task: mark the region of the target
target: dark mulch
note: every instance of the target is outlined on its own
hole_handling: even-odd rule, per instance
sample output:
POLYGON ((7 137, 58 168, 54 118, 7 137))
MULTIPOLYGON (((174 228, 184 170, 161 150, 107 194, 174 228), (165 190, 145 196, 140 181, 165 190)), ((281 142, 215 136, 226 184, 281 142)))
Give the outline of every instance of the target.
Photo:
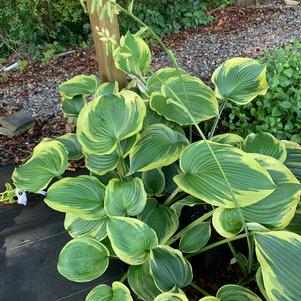
POLYGON ((25 159, 29 157, 32 152, 33 148, 45 137, 56 137, 62 135, 66 132, 66 120, 61 116, 57 116, 46 120, 38 119, 34 127, 28 131, 16 137, 7 137, 0 135, 0 165, 15 164, 20 164, 25 159))
POLYGON ((196 34, 208 35, 213 34, 223 34, 234 33, 242 30, 248 27, 260 24, 269 19, 275 17, 281 10, 280 8, 266 7, 230 7, 222 9, 217 9, 212 11, 211 14, 214 18, 213 22, 207 25, 197 27, 196 29, 184 30, 178 33, 172 34, 164 39, 168 47, 174 47, 181 43, 192 36, 196 34))
MULTIPOLYGON (((18 85, 22 86, 24 82, 32 84, 36 84, 44 80, 62 77, 66 74, 74 73, 83 74, 95 73, 97 69, 97 65, 94 48, 86 52, 80 49, 79 49, 74 52, 74 53, 60 57, 56 59, 51 61, 47 64, 42 64, 36 60, 31 61, 27 68, 23 71, 16 70, 9 73, 9 79, 4 83, 0 84, 1 90, 12 86, 18 85)), ((19 59, 15 55, 10 57, 9 61, 12 63, 19 59)))

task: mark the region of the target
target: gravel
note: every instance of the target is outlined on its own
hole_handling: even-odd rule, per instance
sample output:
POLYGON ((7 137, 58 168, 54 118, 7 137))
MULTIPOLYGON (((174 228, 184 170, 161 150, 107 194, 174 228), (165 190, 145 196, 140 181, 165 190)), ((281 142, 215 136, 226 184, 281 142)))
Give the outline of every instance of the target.
POLYGON ((60 109, 59 106, 59 97, 57 89, 58 85, 65 79, 59 78, 55 79, 51 79, 46 81, 42 81, 34 85, 30 83, 26 85, 26 83, 21 86, 15 86, 9 87, 0 92, 0 99, 5 99, 8 107, 9 104, 8 101, 15 103, 22 104, 23 109, 27 112, 34 117, 44 117, 54 115, 58 113, 60 109))
MULTIPOLYGON (((202 28, 187 35, 184 40, 171 46, 174 51, 180 66, 190 73, 207 81, 215 68, 225 60, 237 56, 247 56, 255 58, 263 54, 264 50, 268 49, 272 50, 291 42, 293 37, 301 40, 301 6, 291 7, 285 5, 278 1, 264 1, 270 4, 259 4, 257 8, 270 8, 277 9, 277 11, 267 16, 261 17, 256 22, 260 24, 251 24, 240 29, 227 32, 222 31, 218 32, 210 32, 206 31, 202 32, 202 28)), ((34 117, 44 118, 45 119, 60 115, 58 85, 69 78, 81 73, 78 69, 74 70, 67 73, 56 77, 38 79, 34 81, 12 84, 0 90, 0 104, 2 104, 2 109, 17 104, 34 117)), ((165 54, 161 52, 156 52, 153 62, 155 68, 168 66, 169 62, 165 54)), ((222 26, 220 22, 227 21, 222 19, 212 27, 222 26)), ((256 17, 256 12, 252 18, 256 17)), ((168 39, 172 40, 173 36, 168 39)))
MULTIPOLYGON (((199 77, 207 81, 217 67, 226 60, 233 57, 248 57, 257 58, 262 55, 266 49, 272 50, 276 48, 282 47, 291 42, 295 38, 301 41, 301 6, 293 7, 287 6, 277 1, 271 3, 257 6, 261 8, 276 8, 280 10, 271 16, 266 16, 262 23, 228 33, 223 32, 214 34, 210 34, 198 33, 190 37, 182 43, 174 47, 173 50, 180 66, 191 74, 199 77)), ((156 67, 159 68, 168 65, 168 59, 164 53, 160 53, 155 59, 156 67)))

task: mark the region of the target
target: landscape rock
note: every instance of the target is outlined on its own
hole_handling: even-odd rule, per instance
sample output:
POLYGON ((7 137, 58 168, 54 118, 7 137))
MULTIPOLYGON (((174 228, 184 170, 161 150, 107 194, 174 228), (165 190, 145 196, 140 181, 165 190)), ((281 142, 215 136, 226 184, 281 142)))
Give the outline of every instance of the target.
POLYGON ((9 136, 13 136, 20 135, 34 126, 35 122, 34 118, 27 114, 23 111, 19 111, 9 116, 0 116, 0 134, 2 135, 9 136))

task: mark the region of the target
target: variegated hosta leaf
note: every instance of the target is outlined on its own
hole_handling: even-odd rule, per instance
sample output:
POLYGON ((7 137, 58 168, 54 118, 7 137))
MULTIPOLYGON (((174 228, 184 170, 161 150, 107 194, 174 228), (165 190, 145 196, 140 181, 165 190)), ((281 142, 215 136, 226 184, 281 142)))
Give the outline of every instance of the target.
POLYGON ((181 189, 186 192, 210 204, 226 208, 244 207, 255 203, 272 193, 275 189, 275 185, 272 180, 268 172, 256 162, 252 155, 245 153, 239 149, 228 145, 224 145, 212 142, 208 142, 221 166, 235 197, 234 201, 230 190, 213 156, 205 142, 197 142, 186 148, 180 159, 180 166, 182 171, 179 175, 174 177, 174 180, 181 189))
POLYGON ((86 301, 133 301, 131 294, 129 290, 123 283, 119 282, 113 282, 112 287, 112 289, 110 286, 103 284, 96 287, 88 294, 85 300, 86 301))
POLYGON ((127 157, 135 145, 137 143, 139 134, 137 134, 137 135, 129 137, 130 138, 125 139, 120 142, 121 154, 123 158, 127 157))
MULTIPOLYGON (((273 194, 265 198, 261 201, 255 204, 240 209, 247 222, 256 222, 270 229, 283 229, 289 224, 295 214, 296 206, 300 197, 300 185, 296 184, 280 184, 273 193, 273 194)), ((242 222, 238 210, 236 209, 217 208, 214 213, 213 218, 213 225, 217 232, 224 237, 232 237, 239 233, 242 229, 242 222)))
MULTIPOLYGON (((101 155, 93 153, 89 154, 85 154, 85 166, 92 172, 97 175, 104 175, 110 171, 114 170, 120 162, 120 155, 119 155, 117 150, 115 150, 110 154, 105 154, 101 155)), ((135 144, 137 139, 137 136, 133 136, 128 138, 121 141, 120 142, 120 147, 122 154, 121 154, 124 159, 129 153, 135 144)))
POLYGON ((180 240, 179 246, 179 250, 184 253, 193 253, 198 251, 206 245, 210 238, 211 234, 211 227, 209 222, 206 222, 196 225, 184 233, 180 240))
POLYGON ((55 140, 61 142, 64 146, 68 153, 68 159, 71 160, 78 160, 82 158, 83 156, 82 150, 81 146, 78 141, 77 138, 76 134, 72 133, 68 133, 64 135, 56 138, 45 139, 42 141, 46 141, 55 140))
POLYGON ((12 175, 12 178, 16 187, 17 188, 24 191, 34 192, 38 192, 46 188, 50 182, 53 178, 62 175, 68 166, 68 154, 66 149, 62 143, 57 141, 44 141, 37 145, 34 149, 33 153, 31 157, 26 163, 15 169, 12 175))
POLYGON ((143 131, 140 138, 130 154, 130 174, 131 174, 137 171, 146 171, 161 167, 166 166, 176 161, 180 156, 184 148, 188 145, 188 141, 185 136, 177 132, 162 124, 154 124, 143 131))
POLYGON ((78 116, 85 104, 85 101, 83 96, 81 95, 77 95, 70 99, 68 98, 62 97, 60 107, 65 116, 72 117, 78 117, 78 116))
POLYGON ((151 53, 149 48, 147 44, 139 37, 132 34, 129 31, 126 35, 121 37, 120 42, 120 46, 115 50, 113 55, 116 68, 121 70, 127 73, 135 76, 139 78, 146 72, 149 67, 151 60, 151 53))
POLYGON ((301 180, 301 147, 299 144, 292 142, 288 141, 284 141, 286 148, 287 152, 287 156, 285 161, 284 163, 292 172, 297 178, 300 182, 301 180))
POLYGON ((117 151, 113 151, 113 153, 109 154, 102 155, 94 154, 86 154, 85 157, 85 164, 86 168, 92 172, 97 175, 104 175, 108 172, 114 170, 118 164, 120 159, 117 151))
POLYGON ((255 233, 256 252, 257 258, 261 266, 264 286, 269 300, 272 301, 280 301, 278 300, 292 301, 301 300, 301 280, 300 276, 301 272, 301 236, 297 235, 297 234, 285 231, 274 231, 266 233, 255 233))
POLYGON ((1 192, 0 195, 0 205, 3 202, 8 202, 9 204, 13 204, 17 202, 17 198, 15 189, 14 189, 10 183, 6 183, 4 184, 5 188, 5 191, 1 192))
POLYGON ((233 58, 226 61, 219 67, 215 71, 212 76, 212 81, 215 85, 215 93, 218 99, 227 99, 234 102, 239 105, 247 104, 259 95, 265 95, 268 89, 268 84, 266 78, 266 67, 260 64, 255 60, 248 58, 233 58))
POLYGON ((242 145, 242 150, 249 153, 255 153, 273 157, 283 163, 285 161, 287 154, 286 148, 284 142, 277 139, 272 135, 270 133, 264 132, 266 133, 258 133, 256 134, 252 133, 247 136, 242 145))
POLYGON ((296 210, 294 218, 292 220, 288 226, 285 230, 293 232, 298 234, 301 235, 301 202, 299 202, 296 210))
POLYGON ((151 250, 149 262, 150 262, 150 269, 156 285, 161 291, 166 292, 176 288, 183 288, 187 286, 191 283, 193 278, 191 265, 184 257, 181 252, 168 246, 164 245, 159 245, 151 250))
POLYGON ((135 134, 141 130, 146 110, 143 102, 139 96, 133 92, 116 95, 104 96, 100 98, 96 98, 85 106, 79 116, 77 124, 77 134, 79 141, 82 145, 84 152, 88 154, 95 154, 100 155, 112 153, 116 148, 118 143, 122 140, 135 135, 135 134))
POLYGON ((49 188, 45 202, 50 207, 58 211, 74 214, 81 218, 92 220, 98 219, 106 215, 104 208, 105 187, 93 176, 81 175, 83 176, 65 178, 55 183, 49 188))
MULTIPOLYGON (((283 213, 278 216, 274 219, 275 223, 275 228, 282 228, 288 225, 289 221, 292 219, 295 214, 297 205, 300 198, 300 183, 294 175, 287 167, 277 160, 269 157, 255 155, 256 159, 270 174, 273 180, 279 188, 279 192, 277 188, 269 197, 273 198, 275 193, 275 199, 269 202, 276 204, 278 203, 276 199, 277 195, 280 199, 282 198, 278 195, 282 192, 284 194, 286 189, 286 197, 283 196, 282 204, 278 206, 279 211, 283 213), (281 186, 286 184, 290 186, 281 190, 281 186), (276 223, 277 218, 278 218, 278 223, 276 223)), ((262 207, 262 212, 264 211, 262 207)), ((273 210, 276 212, 276 209, 273 210)), ((268 226, 268 223, 265 224, 268 226)))
POLYGON ((106 188, 105 201, 105 209, 108 216, 125 216, 123 215, 135 216, 142 212, 146 204, 147 197, 142 180, 139 178, 135 178, 131 180, 126 182, 121 181, 118 179, 112 179, 109 183, 106 188))
POLYGON ((163 192, 165 185, 165 178, 163 172, 159 169, 151 169, 153 170, 146 171, 142 173, 142 178, 144 185, 146 191, 148 195, 159 195, 163 192))
POLYGON ((59 86, 59 91, 61 95, 65 98, 71 99, 76 96, 80 95, 87 96, 93 94, 96 90, 99 84, 96 76, 94 75, 80 75, 72 78, 63 83, 59 86))
POLYGON ((116 82, 108 83, 104 83, 99 86, 96 91, 94 95, 94 97, 103 96, 107 96, 113 94, 115 94, 119 92, 118 82, 114 81, 116 82))
POLYGON ((178 130, 182 129, 179 125, 173 122, 169 121, 163 116, 160 115, 150 108, 149 102, 147 102, 146 105, 146 115, 144 119, 143 128, 145 129, 154 124, 158 124, 160 123, 165 125, 175 130, 178 130))
POLYGON ((229 238, 234 236, 241 232, 243 228, 243 224, 241 218, 237 209, 233 209, 223 208, 220 207, 215 209, 212 220, 213 226, 218 233, 223 237, 229 238))
POLYGON ((107 228, 108 236, 110 240, 112 247, 114 251, 121 260, 131 265, 139 265, 145 262, 149 255, 150 250, 158 244, 158 240, 155 231, 146 224, 136 219, 127 217, 112 217, 107 224, 107 228))
POLYGON ((154 299, 154 301, 188 301, 187 296, 186 298, 185 294, 180 293, 176 293, 166 292, 161 294, 154 299))
POLYGON ((218 300, 223 301, 261 301, 263 300, 254 293, 248 289, 244 287, 236 285, 225 285, 219 289, 216 296, 217 296, 218 300))
MULTIPOLYGON (((261 155, 257 156, 256 160, 268 171, 276 185, 276 189, 268 196, 254 204, 241 208, 241 211, 247 223, 258 223, 270 229, 283 229, 289 224, 295 214, 296 208, 300 198, 301 185, 291 172, 279 161, 271 157, 261 155)), ((242 225, 241 219, 237 209, 231 209, 217 208, 214 213, 213 218, 213 224, 218 233, 225 237, 232 237, 241 231, 242 225)))
POLYGON ((107 235, 106 228, 107 221, 107 217, 99 218, 101 219, 91 220, 85 220, 75 215, 70 213, 66 213, 64 224, 66 231, 68 231, 69 235, 73 238, 84 236, 86 236, 94 238, 98 241, 100 241, 104 239, 107 235))
POLYGON ((167 67, 169 68, 163 68, 158 70, 155 75, 151 76, 148 81, 146 86, 146 90, 149 96, 154 92, 161 92, 162 82, 165 82, 171 78, 173 78, 177 79, 179 76, 179 72, 183 75, 187 75, 187 74, 184 70, 180 69, 178 72, 176 68, 171 68, 167 67))
POLYGON ((218 103, 213 91, 200 80, 196 77, 185 75, 181 75, 181 80, 179 76, 170 78, 163 83, 162 84, 161 92, 152 93, 150 103, 151 108, 161 115, 162 115, 169 120, 175 122, 180 125, 194 124, 186 110, 187 110, 188 110, 195 120, 197 122, 206 121, 218 115, 218 103), (183 107, 187 109, 183 109, 183 107))
POLYGON ((263 300, 254 293, 248 289, 241 286, 235 285, 225 285, 218 290, 216 297, 209 296, 207 297, 202 298, 198 301, 261 301, 263 300))
POLYGON ((128 271, 128 274, 127 279, 131 288, 139 298, 145 301, 153 301, 161 292, 157 287, 150 273, 149 261, 147 261, 141 265, 137 266, 131 266, 128 271))
POLYGON ((270 174, 273 180, 276 184, 293 183, 299 184, 298 180, 290 170, 283 164, 278 160, 275 159, 271 157, 258 154, 252 154, 252 155, 260 165, 266 169, 270 174))
POLYGON ((265 288, 264 287, 263 277, 262 273, 262 269, 263 268, 259 267, 256 274, 256 281, 258 286, 261 293, 264 297, 267 301, 268 299, 265 288))
POLYGON ((192 196, 188 196, 183 199, 178 201, 173 204, 172 204, 170 208, 173 209, 176 213, 178 217, 180 217, 183 207, 186 206, 193 207, 197 205, 204 204, 204 202, 199 199, 196 198, 192 196))
POLYGON ((154 198, 148 199, 145 207, 141 214, 137 217, 141 220, 153 229, 154 229, 158 237, 159 243, 163 244, 169 240, 177 230, 179 226, 179 222, 177 214, 171 209, 167 205, 159 204, 154 198))
POLYGON ((222 144, 227 144, 238 147, 240 148, 242 143, 243 143, 244 139, 240 136, 235 134, 229 133, 224 133, 226 134, 222 134, 214 136, 210 139, 210 141, 222 144))
POLYGON ((108 266, 109 262, 109 252, 103 244, 92 238, 86 237, 82 237, 74 239, 67 243, 61 251, 59 256, 58 263, 57 267, 59 272, 66 278, 72 281, 77 282, 86 282, 91 281, 97 278, 103 274, 106 270, 108 266))

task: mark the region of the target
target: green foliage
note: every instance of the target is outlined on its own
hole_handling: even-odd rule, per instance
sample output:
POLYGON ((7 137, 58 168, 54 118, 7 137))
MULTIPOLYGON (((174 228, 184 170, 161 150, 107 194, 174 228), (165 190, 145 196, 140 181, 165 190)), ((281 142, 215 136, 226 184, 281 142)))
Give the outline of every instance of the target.
POLYGON ((212 77, 212 81, 216 86, 216 94, 218 99, 227 99, 239 105, 243 105, 250 102, 259 95, 265 95, 268 89, 265 75, 266 71, 264 66, 249 58, 234 58, 227 61, 218 68, 214 73, 212 77))
MULTIPOLYGON (((112 287, 102 284, 93 289, 87 296, 86 301, 132 300, 130 288, 144 301, 188 301, 182 290, 189 285, 193 285, 193 268, 187 258, 235 240, 247 237, 249 257, 244 250, 236 259, 245 275, 240 284, 256 276, 260 290, 272 301, 300 299, 300 268, 301 236, 285 229, 300 231, 298 206, 301 192, 300 175, 300 151, 295 143, 281 141, 269 134, 251 134, 246 139, 234 134, 217 135, 207 141, 206 136, 213 136, 214 126, 208 133, 204 133, 199 124, 214 118, 219 121, 219 97, 222 102, 229 99, 242 105, 267 90, 264 67, 254 60, 237 58, 227 61, 215 71, 213 79, 215 86, 214 92, 200 80, 179 69, 172 53, 167 50, 174 66, 155 72, 151 70, 151 77, 144 75, 145 63, 128 57, 139 53, 149 53, 144 43, 141 49, 141 41, 129 33, 115 51, 120 54, 120 49, 126 49, 126 60, 120 64, 120 57, 116 59, 118 68, 128 71, 134 81, 126 88, 119 91, 117 83, 100 85, 93 77, 85 76, 74 78, 61 86, 62 99, 73 101, 75 96, 84 99, 82 107, 78 107, 77 134, 42 141, 35 149, 32 157, 14 172, 13 179, 18 192, 38 192, 48 186, 45 202, 52 208, 65 214, 65 228, 73 239, 61 250, 58 263, 58 270, 65 278, 77 282, 84 282, 96 279, 105 272, 112 259, 119 259, 130 266, 119 282, 114 282, 112 287), (78 158, 83 156, 90 175, 64 178, 49 185, 51 179, 61 176, 73 157, 78 158), (185 227, 179 224, 182 207, 202 207, 202 215, 185 227), (192 125, 199 134, 192 137, 192 125), (161 102, 154 104, 154 97, 159 97, 161 102), (129 288, 120 282, 128 280, 129 288), (175 190, 170 192, 171 183, 175 185, 175 190), (211 237, 212 226, 217 233, 211 237)), ((203 301, 261 301, 260 297, 245 287, 234 285, 226 285, 218 290, 216 296, 206 296, 203 301)), ((1 196, 11 200, 13 196, 11 187, 7 186, 8 191, 1 196)), ((118 10, 128 11, 118 6, 118 10)))
POLYGON ((218 290, 216 297, 205 297, 199 300, 200 301, 252 301, 262 301, 260 297, 259 297, 254 293, 248 289, 245 288, 237 285, 225 285, 218 290))
MULTIPOLYGON (((210 7, 214 7, 227 5, 235 3, 234 1, 224 0, 217 0, 213 1, 207 0, 155 0, 151 1, 137 0, 133 8, 133 13, 155 30, 160 36, 164 36, 182 29, 187 29, 194 28, 199 25, 209 23, 213 18, 205 12, 210 7)), ((139 25, 129 17, 122 15, 120 25, 123 32, 129 30, 132 32, 139 30, 139 25)), ((126 6, 131 2, 128 0, 123 0, 119 2, 124 6, 126 6)))
POLYGON ((230 128, 231 132, 245 136, 250 133, 255 132, 263 132, 267 131, 275 136, 279 139, 285 139, 294 141, 300 144, 301 140, 300 132, 301 128, 301 44, 295 41, 294 43, 283 48, 276 49, 274 52, 267 51, 261 62, 266 63, 267 71, 267 80, 269 84, 269 90, 265 96, 258 97, 252 102, 242 107, 229 104, 227 110, 228 116, 224 118, 222 125, 230 128))
POLYGON ((86 301, 97 301, 101 300, 108 301, 133 301, 129 290, 125 285, 120 282, 113 282, 112 287, 112 288, 107 285, 100 285, 94 288, 88 295, 86 299, 86 301))
POLYGON ((48 0, 25 0, 15 1, 9 0, 0 2, 0 37, 4 42, 3 46, 0 50, 0 53, 7 53, 9 49, 8 45, 19 50, 23 53, 28 53, 35 56, 41 49, 45 54, 44 60, 50 60, 56 52, 61 49, 61 45, 65 45, 76 44, 87 38, 87 34, 83 28, 84 24, 89 21, 81 6, 80 1, 76 0, 63 1, 63 0, 52 1, 48 0))
POLYGON ((10 183, 5 183, 5 191, 1 193, 0 194, 0 203, 5 202, 12 204, 16 203, 16 194, 15 190, 10 183))
POLYGON ((18 63, 17 68, 17 70, 21 71, 21 72, 25 70, 26 69, 28 65, 28 61, 26 60, 20 60, 16 63, 18 63))
POLYGON ((0 75, 0 84, 5 83, 8 81, 9 77, 8 72, 1 72, 0 75))
POLYGON ((128 31, 128 33, 120 39, 120 47, 117 48, 114 54, 114 60, 117 68, 125 72, 135 76, 139 78, 143 78, 141 71, 145 74, 148 69, 151 62, 151 53, 149 48, 147 45, 140 37, 131 35, 128 31))
MULTIPOLYGON (((9 0, 0 2, 0 40, 5 41, 0 50, 0 55, 6 55, 11 51, 11 47, 19 51, 24 54, 28 54, 39 57, 43 63, 47 63, 54 58, 56 54, 66 51, 66 48, 76 44, 86 48, 91 42, 90 27, 88 15, 84 11, 79 0, 70 0, 66 1, 60 0, 55 1, 45 0, 19 0, 17 1, 9 0)), ((205 12, 210 7, 215 7, 233 4, 234 0, 217 0, 213 1, 205 0, 159 0, 149 1, 137 0, 134 5, 133 12, 146 22, 153 27, 156 32, 162 36, 184 29, 193 28, 201 24, 205 24, 211 21, 212 17, 205 12)), ((129 30, 134 32, 139 29, 135 22, 126 15, 121 15, 120 20, 121 31, 125 33, 129 30)), ((122 0, 118 2, 125 6, 129 5, 130 0, 122 0)))
POLYGON ((35 148, 31 158, 27 162, 21 166, 15 169, 12 176, 15 184, 19 189, 34 192, 38 192, 42 190, 47 187, 51 180, 55 177, 61 176, 64 172, 68 166, 68 152, 64 145, 61 142, 53 140, 53 141, 47 140, 43 141, 37 146, 35 148), (34 182, 31 177, 36 171, 39 175, 34 182))
POLYGON ((109 252, 107 248, 101 243, 92 238, 88 237, 82 237, 80 238, 76 238, 67 243, 62 250, 59 256, 58 265, 58 271, 66 278, 72 281, 77 282, 86 282, 91 281, 97 278, 105 272, 108 266, 109 262, 109 252))

